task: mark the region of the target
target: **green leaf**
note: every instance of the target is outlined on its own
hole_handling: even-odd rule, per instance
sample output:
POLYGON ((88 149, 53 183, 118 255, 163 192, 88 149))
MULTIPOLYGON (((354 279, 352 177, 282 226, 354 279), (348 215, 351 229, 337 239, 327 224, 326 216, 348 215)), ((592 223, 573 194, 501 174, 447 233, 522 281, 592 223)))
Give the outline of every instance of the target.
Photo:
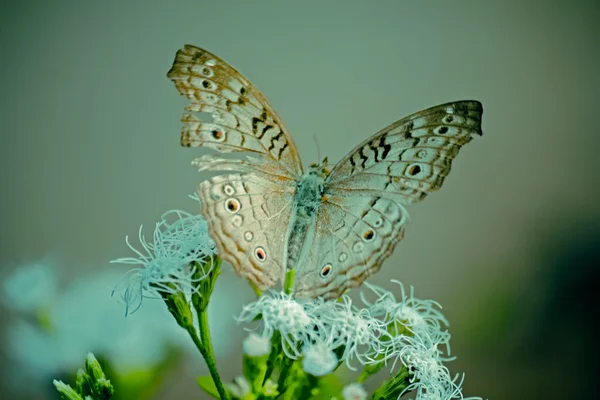
POLYGON ((211 396, 217 399, 220 399, 220 397, 216 387, 211 377, 209 376, 201 376, 197 378, 197 382, 201 389, 211 396))

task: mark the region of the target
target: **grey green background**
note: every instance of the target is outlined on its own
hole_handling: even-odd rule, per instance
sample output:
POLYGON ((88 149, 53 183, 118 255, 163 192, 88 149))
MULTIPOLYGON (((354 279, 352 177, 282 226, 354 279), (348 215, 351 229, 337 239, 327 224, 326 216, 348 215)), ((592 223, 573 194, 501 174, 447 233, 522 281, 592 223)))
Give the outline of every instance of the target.
MULTIPOLYGON (((452 372, 466 371, 465 394, 498 399, 535 398, 594 398, 597 394, 598 352, 592 332, 597 313, 600 212, 597 195, 600 172, 598 157, 599 7, 594 1, 534 2, 435 1, 157 2, 25 2, 0 5, 1 103, 0 113, 1 277, 25 263, 48 258, 64 267, 63 282, 94 270, 121 268, 107 262, 128 253, 123 242, 124 234, 135 234, 139 224, 152 225, 168 208, 196 209, 186 197, 202 178, 189 164, 203 150, 179 148, 180 114, 185 103, 166 76, 178 48, 188 43, 209 49, 236 67, 264 93, 291 131, 305 164, 318 160, 313 135, 317 135, 321 153, 335 162, 365 137, 411 112, 452 100, 476 99, 484 103, 483 134, 463 149, 441 191, 409 209, 412 218, 404 241, 371 282, 391 288, 390 278, 415 286, 417 296, 439 300, 451 323, 452 351, 459 358, 450 364, 452 372)), ((203 371, 201 364, 196 369, 177 366, 154 398, 203 398, 192 379, 203 371)), ((228 379, 240 372, 241 329, 232 321, 220 325, 232 352, 218 361, 228 379)), ((218 286, 240 307, 253 296, 229 270, 218 286)), ((6 381, 0 387, 1 398, 27 398, 17 396, 6 381)), ((13 362, 2 349, 1 368, 12 368, 13 362)), ((230 317, 215 304, 212 311, 224 322, 230 317)), ((4 310, 2 325, 15 316, 4 310)))

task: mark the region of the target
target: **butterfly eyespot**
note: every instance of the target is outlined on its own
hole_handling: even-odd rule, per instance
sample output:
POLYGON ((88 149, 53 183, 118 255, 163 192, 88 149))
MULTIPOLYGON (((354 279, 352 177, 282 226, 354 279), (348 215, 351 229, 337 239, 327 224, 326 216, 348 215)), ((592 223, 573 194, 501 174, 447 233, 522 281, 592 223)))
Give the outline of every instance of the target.
POLYGON ((339 261, 342 262, 346 261, 347 257, 347 254, 343 252, 341 253, 340 254, 338 258, 339 261))
POLYGON ((411 176, 414 176, 420 173, 421 171, 421 167, 417 165, 412 165, 414 166, 409 167, 408 172, 411 176))
POLYGON ((320 272, 320 276, 323 277, 324 277, 328 276, 331 272, 333 267, 332 266, 330 263, 326 263, 328 264, 325 264, 320 272))
POLYGON ((218 63, 215 62, 217 61, 213 59, 208 59, 210 60, 207 60, 204 64, 208 66, 214 66, 218 63))
POLYGON ((373 226, 377 228, 382 226, 383 224, 383 219, 381 217, 377 217, 377 219, 373 222, 373 226))
POLYGON ((227 200, 226 199, 225 206, 226 210, 231 213, 236 213, 240 210, 241 206, 240 202, 236 199, 231 198, 227 200))
POLYGON ((253 237, 253 233, 249 231, 246 231, 244 234, 244 239, 249 242, 252 241, 253 237))
POLYGON ((355 242, 352 248, 354 252, 361 252, 364 248, 364 244, 361 242, 355 242))
POLYGON ((235 194, 235 190, 231 185, 227 184, 223 186, 223 191, 226 195, 231 196, 234 194, 235 194))
POLYGON ((214 139, 218 141, 223 141, 225 138, 225 134, 223 131, 215 129, 216 130, 211 131, 211 134, 214 139))
POLYGON ((201 74, 205 76, 210 77, 213 75, 211 69, 207 67, 203 67, 201 71, 201 74))
POLYGON ((440 134, 444 134, 448 132, 448 127, 444 126, 443 126, 439 128, 437 133, 440 134))
POLYGON ((254 250, 254 254, 257 259, 262 262, 266 260, 266 253, 263 247, 258 247, 254 250))
POLYGON ((451 123, 454 119, 455 118, 451 115, 450 115, 446 116, 446 117, 444 121, 446 123, 451 123))
POLYGON ((239 91, 240 95, 244 95, 246 93, 246 89, 242 86, 239 91))
POLYGON ((371 241, 373 240, 375 236, 375 232, 371 229, 370 229, 363 233, 363 239, 366 241, 371 241))
POLYGON ((231 218, 231 222, 234 227, 241 227, 243 223, 243 217, 239 215, 236 215, 231 218))
POLYGON ((426 158, 428 154, 427 150, 421 150, 416 153, 416 157, 422 159, 426 158))
POLYGON ((427 139, 427 143, 432 145, 436 146, 440 145, 444 143, 444 139, 437 137, 431 137, 427 139))

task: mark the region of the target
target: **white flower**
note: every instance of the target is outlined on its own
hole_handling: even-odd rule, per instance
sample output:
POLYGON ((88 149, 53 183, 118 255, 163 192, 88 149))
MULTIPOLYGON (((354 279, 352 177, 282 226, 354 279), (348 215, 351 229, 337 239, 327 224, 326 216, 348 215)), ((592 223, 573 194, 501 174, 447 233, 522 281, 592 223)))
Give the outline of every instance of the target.
POLYGON ((364 389, 361 384, 357 383, 351 383, 343 388, 342 393, 344 400, 367 400, 367 393, 364 389))
POLYGON ((243 342, 243 352, 248 355, 252 357, 258 357, 266 355, 270 353, 271 348, 271 344, 269 339, 258 335, 252 332, 246 337, 246 338, 243 342))
POLYGON ((153 242, 148 242, 142 233, 142 226, 139 230, 139 240, 143 250, 139 251, 131 245, 127 236, 126 241, 130 249, 136 253, 138 257, 120 258, 111 262, 129 264, 138 264, 143 266, 129 271, 122 279, 126 279, 126 287, 122 295, 126 305, 126 314, 136 312, 141 305, 144 298, 160 298, 160 292, 167 293, 174 293, 180 291, 190 292, 195 290, 197 281, 203 279, 210 271, 201 271, 201 278, 193 278, 196 269, 190 268, 191 262, 207 263, 215 252, 214 242, 208 235, 207 223, 202 216, 189 214, 182 211, 173 210, 163 214, 161 221, 157 223, 153 235, 153 242), (168 221, 175 218, 173 222, 168 221))
POLYGON ((295 359, 300 355, 299 350, 303 344, 310 342, 314 334, 314 323, 311 317, 307 313, 303 304, 293 299, 291 295, 277 292, 270 292, 262 295, 258 300, 245 306, 237 320, 241 322, 251 322, 259 315, 261 315, 261 335, 270 339, 275 331, 279 331, 281 335, 282 345, 284 351, 287 356, 295 359))
POLYGON ((342 301, 315 302, 310 312, 315 318, 320 340, 326 343, 333 349, 343 346, 344 351, 341 357, 350 369, 354 369, 350 364, 351 359, 357 358, 362 364, 367 363, 383 351, 380 344, 383 338, 389 336, 384 323, 373 317, 368 309, 359 309, 351 304, 353 303, 348 296, 342 296, 342 301))
POLYGON ((400 286, 401 295, 399 300, 390 292, 373 285, 367 283, 364 285, 379 297, 372 305, 365 298, 364 293, 361 292, 361 298, 368 307, 372 314, 381 318, 388 323, 393 323, 398 331, 402 331, 404 327, 410 332, 415 335, 421 336, 422 340, 430 340, 430 344, 443 345, 446 347, 446 353, 450 354, 450 335, 446 328, 449 324, 447 320, 441 312, 441 305, 433 300, 422 300, 414 297, 414 290, 411 286, 409 295, 406 294, 404 287, 400 281, 391 280, 400 286))
POLYGON ((318 342, 314 344, 306 345, 303 352, 303 358, 302 363, 304 371, 314 376, 323 376, 332 372, 338 366, 338 360, 335 354, 325 343, 318 342))
POLYGON ((453 379, 444 363, 453 359, 444 356, 443 347, 446 355, 450 353, 450 335, 447 330, 448 322, 441 312, 441 306, 433 300, 422 300, 414 297, 413 287, 407 295, 402 284, 397 281, 391 281, 400 285, 401 295, 399 300, 390 292, 373 285, 365 284, 378 298, 372 303, 366 300, 364 293, 361 293, 361 299, 368 307, 372 315, 381 319, 388 328, 396 328, 391 330, 394 334, 386 337, 381 341, 380 345, 383 350, 376 362, 388 361, 393 358, 392 371, 398 361, 407 367, 411 375, 411 382, 401 395, 410 391, 415 391, 417 400, 426 400, 433 399, 446 400, 458 398, 462 399, 461 387, 462 381, 457 374, 453 379))
POLYGON ((251 387, 247 379, 243 376, 238 376, 234 378, 234 383, 224 383, 231 394, 237 398, 241 399, 251 393, 251 387))
POLYGON ((456 375, 452 378, 448 369, 443 363, 443 361, 448 361, 442 358, 437 346, 429 347, 428 343, 424 343, 417 336, 409 344, 402 349, 400 356, 401 361, 412 373, 411 384, 405 389, 401 395, 413 390, 416 394, 416 400, 422 400, 437 399, 442 400, 459 399, 463 399, 461 388, 464 377, 464 375, 456 375))

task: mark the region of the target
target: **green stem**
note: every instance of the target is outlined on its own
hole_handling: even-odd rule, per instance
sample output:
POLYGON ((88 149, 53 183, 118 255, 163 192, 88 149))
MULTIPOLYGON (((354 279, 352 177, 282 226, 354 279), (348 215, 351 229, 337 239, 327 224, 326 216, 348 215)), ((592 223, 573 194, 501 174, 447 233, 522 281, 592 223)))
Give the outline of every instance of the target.
POLYGON ((278 379, 278 388, 284 388, 285 386, 285 382, 289 374, 290 370, 291 367, 295 360, 289 359, 291 358, 284 357, 284 359, 282 360, 280 372, 278 379))
POLYGON ((206 310, 198 313, 200 337, 199 339, 193 326, 187 329, 189 332, 196 346, 200 351, 206 363, 212 378, 222 400, 229 400, 230 397, 223 384, 217 368, 208 325, 208 316, 206 310))
POLYGON ((294 269, 290 269, 286 274, 284 287, 284 291, 286 294, 290 294, 293 287, 294 279, 295 275, 295 271, 294 269))
POLYGON ((270 378, 275 368, 276 360, 280 353, 281 349, 281 337, 279 331, 275 331, 272 337, 271 342, 271 352, 268 359, 267 364, 267 369, 264 380, 263 384, 270 378))

